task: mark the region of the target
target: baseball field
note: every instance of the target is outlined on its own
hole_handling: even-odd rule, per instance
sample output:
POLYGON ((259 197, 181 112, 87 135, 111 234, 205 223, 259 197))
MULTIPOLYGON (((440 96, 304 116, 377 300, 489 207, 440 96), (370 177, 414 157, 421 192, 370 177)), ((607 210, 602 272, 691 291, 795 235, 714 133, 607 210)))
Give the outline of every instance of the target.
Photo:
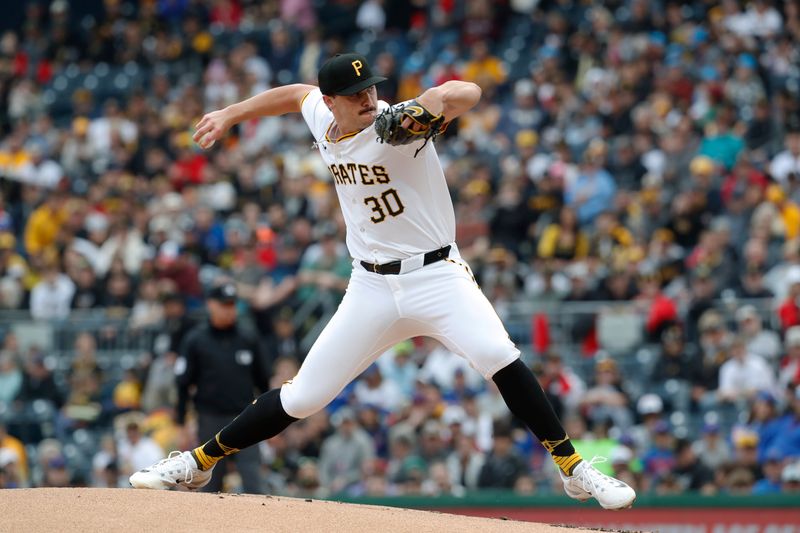
POLYGON ((0 490, 0 531, 13 533, 62 532, 162 531, 199 533, 203 531, 268 532, 346 532, 351 533, 383 531, 418 533, 432 532, 537 533, 575 532, 584 530, 494 518, 479 518, 416 510, 259 495, 208 494, 171 491, 137 491, 121 489, 40 488, 34 489, 0 490))

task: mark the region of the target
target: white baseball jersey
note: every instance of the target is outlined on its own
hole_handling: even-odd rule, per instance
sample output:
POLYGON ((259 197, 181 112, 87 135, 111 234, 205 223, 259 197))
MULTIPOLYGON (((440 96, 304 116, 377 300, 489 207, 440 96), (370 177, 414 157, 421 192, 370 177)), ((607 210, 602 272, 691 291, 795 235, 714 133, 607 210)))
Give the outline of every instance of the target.
MULTIPOLYGON (((394 344, 411 337, 424 336, 435 338, 448 349, 462 356, 487 379, 519 357, 519 351, 510 339, 500 319, 476 283, 468 265, 461 257, 455 241, 455 221, 453 208, 442 170, 432 142, 413 157, 421 141, 399 147, 378 143, 374 125, 335 140, 328 137, 333 121, 332 114, 324 103, 319 89, 314 89, 302 100, 301 109, 333 178, 347 225, 347 245, 354 260, 354 268, 342 302, 309 351, 296 376, 281 387, 281 403, 287 414, 296 418, 304 418, 316 412, 335 398, 345 386, 394 344), (397 275, 382 275, 359 266, 360 260, 381 264, 397 260, 412 265, 397 275), (422 254, 451 245, 447 258, 423 266, 422 254)), ((387 102, 379 101, 378 112, 388 108, 387 102)))
MULTIPOLYGON (((328 135, 333 124, 333 114, 324 103, 321 91, 316 87, 303 100, 301 106, 302 114, 314 137, 319 150, 333 177, 347 229, 346 243, 352 258, 379 264, 387 263, 441 248, 455 241, 455 220, 453 207, 444 176, 433 143, 428 143, 415 159, 414 154, 421 141, 405 146, 393 146, 379 143, 374 125, 332 140, 328 135)), ((386 101, 378 101, 378 113, 390 107, 386 101)))

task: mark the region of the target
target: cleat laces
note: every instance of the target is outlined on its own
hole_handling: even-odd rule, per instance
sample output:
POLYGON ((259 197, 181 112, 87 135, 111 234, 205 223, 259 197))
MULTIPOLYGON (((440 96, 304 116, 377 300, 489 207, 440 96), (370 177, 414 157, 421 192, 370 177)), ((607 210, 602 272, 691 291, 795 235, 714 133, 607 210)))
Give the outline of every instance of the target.
POLYGON ((193 472, 194 468, 190 463, 188 458, 184 456, 183 452, 179 451, 172 451, 167 457, 154 465, 154 469, 160 473, 169 475, 175 473, 182 473, 184 478, 182 482, 191 483, 193 479, 193 472), (178 467, 178 471, 174 469, 178 467))
MULTIPOLYGON (((592 495, 595 495, 599 492, 605 492, 605 486, 613 484, 616 480, 602 473, 592 465, 607 462, 607 458, 600 456, 594 456, 585 466, 578 475, 578 480, 580 481, 582 489, 592 495)), ((621 484, 617 480, 616 484, 621 484)))

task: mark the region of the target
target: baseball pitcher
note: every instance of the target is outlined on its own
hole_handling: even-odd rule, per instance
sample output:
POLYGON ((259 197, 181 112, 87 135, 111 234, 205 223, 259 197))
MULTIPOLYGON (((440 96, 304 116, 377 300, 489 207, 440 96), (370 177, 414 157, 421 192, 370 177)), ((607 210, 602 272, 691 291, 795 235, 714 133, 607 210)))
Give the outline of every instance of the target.
POLYGON ((346 222, 348 250, 353 258, 353 271, 344 300, 309 352, 295 378, 260 396, 212 439, 192 451, 172 452, 168 458, 132 475, 129 482, 136 488, 203 487, 219 459, 278 434, 287 426, 324 408, 340 391, 391 346, 414 336, 430 336, 466 359, 487 378, 494 381, 511 411, 527 425, 550 453, 560 472, 566 493, 577 500, 596 498, 604 509, 629 508, 637 495, 629 486, 598 471, 575 450, 532 372, 525 366, 494 309, 478 287, 468 264, 460 257, 455 238, 454 212, 434 141, 444 126, 472 108, 481 98, 480 88, 473 83, 450 81, 421 93, 415 100, 392 106, 378 99, 375 85, 386 78, 374 76, 364 55, 340 54, 324 62, 318 73, 319 87, 297 84, 273 88, 244 101, 210 113, 197 124, 194 140, 206 149, 235 124, 254 118, 297 112, 301 113, 331 174, 346 222))

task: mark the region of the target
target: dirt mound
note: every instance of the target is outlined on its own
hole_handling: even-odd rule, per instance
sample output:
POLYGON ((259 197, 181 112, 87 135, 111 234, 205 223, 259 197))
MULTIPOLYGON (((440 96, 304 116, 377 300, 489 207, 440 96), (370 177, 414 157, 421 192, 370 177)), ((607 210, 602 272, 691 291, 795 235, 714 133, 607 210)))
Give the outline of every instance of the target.
POLYGON ((86 532, 134 531, 138 532, 161 531, 198 533, 204 531, 257 532, 319 532, 378 533, 385 532, 434 533, 479 531, 483 533, 548 532, 575 532, 580 530, 555 527, 541 524, 462 516, 405 509, 258 495, 203 494, 172 491, 158 491, 115 489, 18 489, 0 491, 0 532, 86 532))

